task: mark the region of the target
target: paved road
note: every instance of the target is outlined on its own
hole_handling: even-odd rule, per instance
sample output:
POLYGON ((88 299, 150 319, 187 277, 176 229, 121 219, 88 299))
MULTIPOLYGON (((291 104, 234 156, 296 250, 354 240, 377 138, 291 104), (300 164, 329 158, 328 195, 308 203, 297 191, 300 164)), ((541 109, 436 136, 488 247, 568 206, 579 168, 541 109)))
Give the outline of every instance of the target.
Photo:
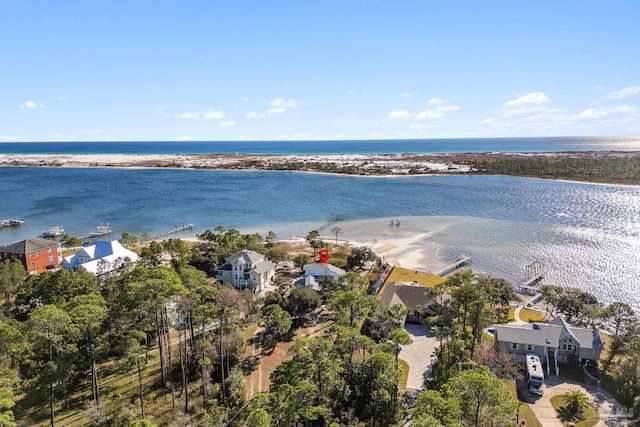
POLYGON ((435 359, 434 352, 438 344, 438 339, 427 336, 427 329, 425 325, 406 324, 405 328, 412 338, 413 343, 409 345, 404 345, 400 351, 399 358, 407 362, 409 366, 409 373, 407 383, 407 388, 412 389, 419 390, 423 388, 423 381, 430 372, 431 366, 435 359))

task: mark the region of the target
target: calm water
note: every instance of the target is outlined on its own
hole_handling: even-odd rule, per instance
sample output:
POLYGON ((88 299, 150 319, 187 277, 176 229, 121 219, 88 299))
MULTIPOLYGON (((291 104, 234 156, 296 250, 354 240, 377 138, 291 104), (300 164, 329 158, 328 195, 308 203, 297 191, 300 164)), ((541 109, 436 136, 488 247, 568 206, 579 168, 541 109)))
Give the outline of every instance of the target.
POLYGON ((389 178, 364 178, 281 172, 46 168, 0 167, 1 196, 0 218, 19 217, 27 222, 20 228, 0 229, 0 244, 31 237, 52 226, 62 226, 72 235, 82 235, 102 222, 110 224, 117 236, 126 231, 135 234, 162 232, 182 223, 196 223, 195 233, 220 225, 265 233, 271 228, 282 238, 304 234, 314 228, 323 227, 332 216, 339 215, 351 221, 342 224, 346 238, 357 239, 362 235, 387 234, 388 217, 402 217, 402 231, 430 232, 420 244, 433 250, 434 263, 446 264, 462 253, 473 256, 475 269, 515 281, 524 277, 526 265, 534 261, 542 261, 549 272, 549 283, 576 286, 591 291, 604 301, 624 300, 640 311, 640 187, 592 185, 498 176, 444 176, 389 178))
POLYGON ((387 153, 450 153, 473 152, 547 152, 570 151, 640 151, 640 137, 540 137, 538 138, 502 138, 395 140, 328 141, 249 141, 219 142, 201 141, 177 142, 51 142, 25 143, 0 143, 0 153, 13 154, 40 154, 49 153, 72 154, 86 153, 105 154, 109 153, 126 154, 148 153, 165 154, 195 154, 218 153, 273 154, 344 154, 387 153))

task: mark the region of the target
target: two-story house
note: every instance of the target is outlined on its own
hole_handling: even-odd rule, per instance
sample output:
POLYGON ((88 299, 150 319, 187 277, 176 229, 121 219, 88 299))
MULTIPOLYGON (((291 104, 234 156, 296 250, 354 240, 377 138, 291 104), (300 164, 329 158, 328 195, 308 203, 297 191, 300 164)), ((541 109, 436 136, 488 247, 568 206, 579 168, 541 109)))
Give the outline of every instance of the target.
POLYGON ((603 349, 603 344, 597 330, 584 328, 570 327, 562 317, 558 316, 548 323, 535 323, 516 325, 494 325, 496 345, 503 351, 513 354, 515 359, 524 361, 526 354, 535 354, 539 356, 542 363, 546 365, 546 373, 558 375, 559 369, 556 362, 568 362, 573 359, 581 363, 589 361, 597 365, 600 358, 600 354, 603 349))
POLYGON ((59 261, 58 242, 50 240, 38 238, 33 238, 20 241, 6 246, 0 247, 0 261, 8 261, 15 258, 20 260, 29 274, 36 274, 46 271, 59 269, 59 261))
POLYGON ((227 258, 226 263, 216 269, 216 279, 224 283, 230 284, 237 289, 249 289, 255 293, 263 291, 267 285, 273 282, 275 278, 275 264, 265 260, 264 255, 250 250, 242 250, 227 258))

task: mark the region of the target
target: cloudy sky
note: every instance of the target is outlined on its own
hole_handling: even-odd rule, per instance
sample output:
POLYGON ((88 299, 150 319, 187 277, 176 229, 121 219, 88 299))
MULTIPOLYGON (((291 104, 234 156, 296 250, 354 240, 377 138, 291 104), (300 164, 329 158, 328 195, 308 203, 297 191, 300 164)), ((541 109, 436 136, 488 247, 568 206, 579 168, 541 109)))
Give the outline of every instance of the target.
POLYGON ((5 0, 0 3, 0 141, 151 140, 235 140, 413 138, 579 135, 639 135, 640 127, 640 4, 637 0, 608 2, 562 1, 410 1, 342 0, 314 1, 91 1, 5 0))

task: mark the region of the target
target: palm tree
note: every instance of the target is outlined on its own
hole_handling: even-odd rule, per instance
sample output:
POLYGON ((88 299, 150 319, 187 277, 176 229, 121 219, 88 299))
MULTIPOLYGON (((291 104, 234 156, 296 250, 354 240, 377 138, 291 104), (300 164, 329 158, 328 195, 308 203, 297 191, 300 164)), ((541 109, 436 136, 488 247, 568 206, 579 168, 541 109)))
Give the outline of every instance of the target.
POLYGON ((579 390, 575 389, 567 392, 563 394, 562 399, 565 404, 565 408, 568 413, 575 418, 583 414, 585 409, 591 406, 591 403, 589 399, 586 394, 579 390))

